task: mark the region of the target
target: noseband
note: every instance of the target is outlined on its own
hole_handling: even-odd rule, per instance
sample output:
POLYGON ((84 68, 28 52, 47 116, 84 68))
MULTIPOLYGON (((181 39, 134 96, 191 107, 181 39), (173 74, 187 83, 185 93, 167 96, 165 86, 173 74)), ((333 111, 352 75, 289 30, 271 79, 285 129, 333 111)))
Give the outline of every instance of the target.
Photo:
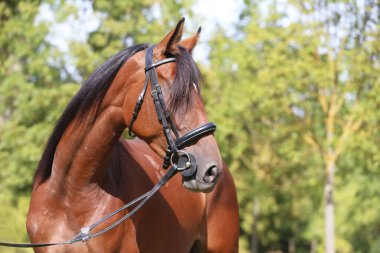
POLYGON ((156 67, 168 63, 177 61, 175 58, 169 58, 153 63, 153 53, 154 45, 147 48, 146 59, 146 65, 145 70, 146 76, 143 89, 138 98, 133 112, 131 121, 129 125, 129 135, 133 137, 132 128, 135 121, 141 108, 148 85, 148 81, 150 80, 152 95, 157 116, 161 125, 162 125, 167 144, 166 155, 163 164, 163 168, 166 169, 177 161, 178 165, 178 168, 184 176, 189 177, 195 173, 197 166, 195 157, 182 149, 206 135, 214 133, 216 129, 216 124, 209 122, 194 129, 182 136, 179 133, 166 106, 163 96, 162 90, 157 78, 156 67), (173 139, 172 132, 176 138, 173 139))

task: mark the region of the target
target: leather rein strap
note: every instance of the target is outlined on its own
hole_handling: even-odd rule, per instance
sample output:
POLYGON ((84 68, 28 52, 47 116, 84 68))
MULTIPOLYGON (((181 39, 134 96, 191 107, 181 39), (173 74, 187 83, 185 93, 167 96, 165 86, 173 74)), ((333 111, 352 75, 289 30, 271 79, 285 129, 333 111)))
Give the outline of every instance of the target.
POLYGON ((114 228, 130 217, 140 209, 160 188, 171 178, 178 172, 178 165, 173 165, 166 173, 156 185, 149 191, 130 202, 126 204, 120 208, 107 215, 91 225, 90 226, 81 228, 81 232, 76 235, 73 239, 65 241, 60 242, 46 243, 14 243, 0 242, 0 246, 6 247, 21 248, 36 248, 52 246, 67 245, 73 244, 81 241, 84 242, 88 240, 99 236, 105 233, 114 228), (93 229, 105 221, 138 202, 141 202, 137 205, 129 212, 117 221, 105 228, 95 233, 90 233, 93 229))

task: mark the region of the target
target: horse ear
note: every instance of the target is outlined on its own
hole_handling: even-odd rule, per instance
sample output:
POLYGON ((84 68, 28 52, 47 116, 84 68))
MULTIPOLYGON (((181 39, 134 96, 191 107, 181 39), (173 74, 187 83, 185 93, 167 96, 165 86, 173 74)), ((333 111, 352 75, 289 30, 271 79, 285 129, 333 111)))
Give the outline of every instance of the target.
POLYGON ((191 37, 180 42, 179 44, 183 47, 191 54, 193 50, 197 44, 199 40, 201 29, 201 27, 199 27, 197 33, 191 37))
POLYGON ((176 28, 169 33, 157 44, 156 48, 160 48, 161 52, 167 55, 174 55, 180 52, 179 51, 178 45, 181 39, 183 33, 185 17, 182 17, 176 26, 176 28))

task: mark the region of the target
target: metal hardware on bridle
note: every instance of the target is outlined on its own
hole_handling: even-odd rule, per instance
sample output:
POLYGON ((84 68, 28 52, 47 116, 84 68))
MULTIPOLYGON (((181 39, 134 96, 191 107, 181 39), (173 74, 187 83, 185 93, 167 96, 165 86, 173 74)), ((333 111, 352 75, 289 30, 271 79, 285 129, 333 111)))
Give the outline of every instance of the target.
MULTIPOLYGON (((178 155, 179 159, 184 157, 185 158, 185 162, 182 162, 182 166, 177 168, 178 171, 182 171, 188 169, 192 166, 190 155, 184 151, 180 150, 178 150, 177 155, 178 155)), ((176 154, 174 153, 173 152, 170 158, 170 162, 171 164, 175 164, 175 162, 173 162, 173 158, 176 154)))
POLYGON ((147 49, 146 58, 146 69, 145 67, 146 77, 143 88, 138 98, 133 112, 131 121, 128 128, 130 136, 133 136, 132 129, 134 123, 137 117, 142 105, 149 81, 151 85, 152 96, 156 111, 159 121, 163 127, 164 134, 168 145, 165 158, 164 159, 163 168, 165 169, 174 164, 173 158, 177 156, 177 158, 182 159, 186 157, 188 161, 185 161, 186 167, 180 167, 182 175, 189 177, 196 172, 196 160, 194 156, 184 151, 178 152, 192 142, 194 142, 204 136, 215 132, 217 126, 213 123, 209 122, 181 136, 178 131, 165 104, 161 88, 157 78, 155 68, 166 63, 175 62, 176 58, 169 58, 153 63, 153 52, 154 46, 152 46, 147 49), (172 134, 173 131, 176 140, 173 139, 172 134))
POLYGON ((129 134, 133 137, 132 127, 137 117, 142 105, 147 88, 148 82, 150 79, 153 100, 158 118, 163 127, 165 136, 168 146, 163 166, 166 170, 171 165, 164 176, 161 179, 151 190, 107 215, 91 225, 86 227, 82 227, 80 232, 73 239, 61 242, 45 243, 12 243, 0 242, 0 246, 19 248, 35 248, 62 245, 70 245, 81 241, 85 242, 92 238, 98 237, 119 225, 134 214, 171 178, 179 171, 185 177, 191 177, 196 171, 196 159, 192 154, 184 151, 182 149, 206 135, 213 133, 216 129, 216 125, 210 122, 190 131, 184 135, 180 136, 166 107, 160 85, 159 85, 155 68, 161 65, 171 62, 175 62, 176 58, 168 58, 155 63, 153 61, 153 45, 147 49, 146 58, 146 69, 145 67, 146 77, 143 89, 138 98, 133 112, 131 121, 129 125, 129 134), (95 233, 91 233, 92 230, 105 221, 135 204, 137 204, 134 208, 121 218, 105 228, 95 233), (176 140, 173 140, 171 132, 175 134, 176 140))

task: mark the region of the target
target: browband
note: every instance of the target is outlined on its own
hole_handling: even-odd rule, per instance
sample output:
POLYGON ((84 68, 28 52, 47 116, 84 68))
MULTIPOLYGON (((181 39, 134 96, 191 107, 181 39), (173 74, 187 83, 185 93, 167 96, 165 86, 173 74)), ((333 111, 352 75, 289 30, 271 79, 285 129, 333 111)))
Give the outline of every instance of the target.
POLYGON ((174 62, 177 60, 174 58, 167 58, 165 59, 164 59, 155 63, 154 63, 149 66, 145 67, 145 72, 149 71, 151 69, 170 62, 174 62))

